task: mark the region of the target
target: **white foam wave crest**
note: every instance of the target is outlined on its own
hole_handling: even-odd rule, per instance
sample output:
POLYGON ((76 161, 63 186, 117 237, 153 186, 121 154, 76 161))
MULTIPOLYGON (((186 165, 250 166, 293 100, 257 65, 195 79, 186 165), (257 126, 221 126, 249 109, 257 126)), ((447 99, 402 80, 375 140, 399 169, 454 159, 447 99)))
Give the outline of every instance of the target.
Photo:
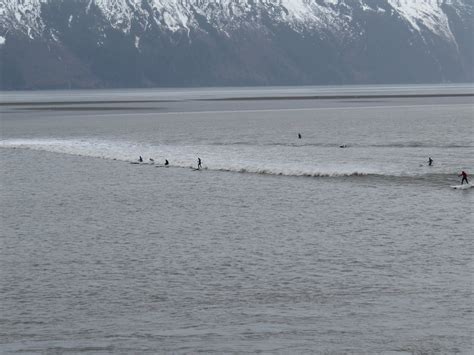
POLYGON ((393 175, 393 173, 385 172, 373 167, 360 164, 349 164, 318 162, 311 161, 309 158, 295 157, 291 159, 280 154, 274 150, 262 151, 255 148, 237 148, 227 149, 210 145, 163 145, 143 144, 131 142, 82 139, 13 139, 0 141, 0 148, 10 148, 27 149, 98 158, 118 160, 135 163, 140 155, 147 163, 151 157, 158 166, 168 159, 171 167, 179 167, 183 168, 196 167, 198 157, 202 158, 204 168, 210 170, 249 173, 294 176, 324 177, 379 175, 393 175))

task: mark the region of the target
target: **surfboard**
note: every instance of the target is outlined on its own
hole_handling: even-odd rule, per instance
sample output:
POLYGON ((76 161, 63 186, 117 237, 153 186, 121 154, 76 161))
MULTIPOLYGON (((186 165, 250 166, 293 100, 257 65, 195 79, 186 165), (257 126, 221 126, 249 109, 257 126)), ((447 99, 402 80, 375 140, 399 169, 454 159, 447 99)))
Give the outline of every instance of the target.
POLYGON ((474 187, 474 185, 468 184, 464 184, 462 185, 457 185, 451 186, 451 188, 456 189, 464 190, 469 189, 473 187, 474 187))
POLYGON ((130 162, 130 164, 139 165, 155 165, 155 163, 149 162, 143 162, 134 161, 130 162))

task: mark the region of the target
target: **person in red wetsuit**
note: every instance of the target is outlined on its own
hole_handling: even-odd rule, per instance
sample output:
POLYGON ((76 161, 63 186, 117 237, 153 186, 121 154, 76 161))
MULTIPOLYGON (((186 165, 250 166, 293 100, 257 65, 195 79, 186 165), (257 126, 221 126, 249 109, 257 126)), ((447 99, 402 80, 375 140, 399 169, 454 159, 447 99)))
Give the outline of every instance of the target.
POLYGON ((462 175, 462 179, 461 186, 464 182, 465 181, 468 185, 469 183, 467 177, 467 173, 464 171, 463 170, 459 176, 461 177, 462 175))

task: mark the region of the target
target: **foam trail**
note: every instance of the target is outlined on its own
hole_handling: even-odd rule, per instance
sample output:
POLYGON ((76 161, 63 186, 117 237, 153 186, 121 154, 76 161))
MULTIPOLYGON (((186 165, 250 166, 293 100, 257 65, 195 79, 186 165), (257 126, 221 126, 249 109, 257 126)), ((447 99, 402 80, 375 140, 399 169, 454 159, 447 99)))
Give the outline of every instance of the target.
POLYGON ((166 158, 172 167, 196 167, 197 157, 202 157, 204 167, 209 170, 291 176, 324 177, 363 176, 367 175, 392 176, 415 176, 420 175, 420 171, 410 172, 397 165, 387 165, 386 162, 377 163, 377 159, 361 159, 355 155, 348 159, 346 153, 340 153, 340 149, 331 148, 332 156, 326 151, 322 152, 318 149, 302 150, 291 147, 241 145, 237 146, 193 145, 166 145, 108 140, 86 139, 12 139, 0 141, 0 148, 19 148, 90 157, 118 160, 130 162, 135 161, 141 155, 146 162, 150 158, 154 159, 157 164, 162 164, 166 158))

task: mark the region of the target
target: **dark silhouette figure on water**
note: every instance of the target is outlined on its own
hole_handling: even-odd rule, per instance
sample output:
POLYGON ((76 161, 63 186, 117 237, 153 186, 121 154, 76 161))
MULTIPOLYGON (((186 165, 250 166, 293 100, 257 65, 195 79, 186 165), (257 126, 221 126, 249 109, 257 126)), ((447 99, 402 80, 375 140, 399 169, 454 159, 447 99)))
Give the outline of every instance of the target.
POLYGON ((467 177, 467 173, 464 171, 463 170, 459 176, 461 177, 462 175, 462 178, 461 185, 465 184, 464 183, 465 180, 466 184, 469 184, 467 177))

